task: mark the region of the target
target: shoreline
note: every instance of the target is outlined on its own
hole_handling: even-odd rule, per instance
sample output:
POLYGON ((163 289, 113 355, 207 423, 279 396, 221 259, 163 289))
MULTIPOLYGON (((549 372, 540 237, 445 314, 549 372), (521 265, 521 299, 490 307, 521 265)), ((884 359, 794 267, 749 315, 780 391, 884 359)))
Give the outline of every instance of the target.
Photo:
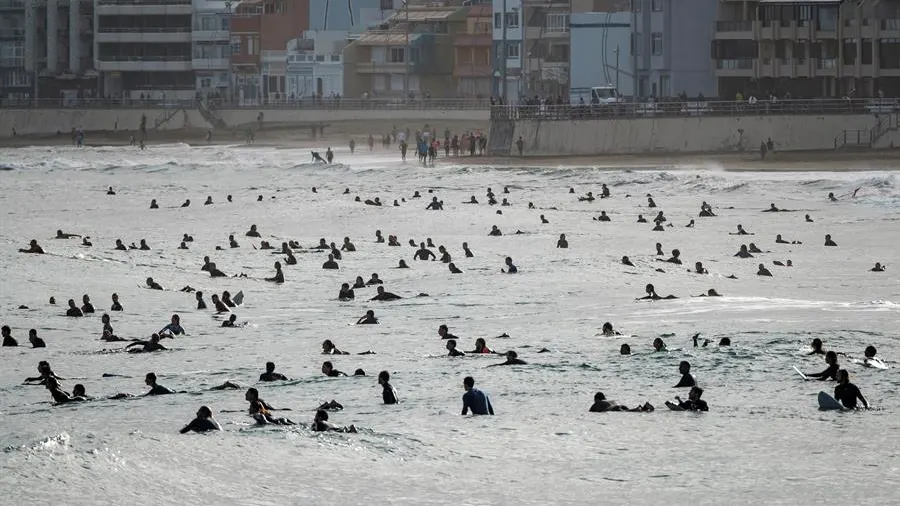
MULTIPOLYGON (((577 167, 614 170, 631 169, 710 169, 730 171, 841 171, 900 170, 900 149, 859 151, 801 151, 775 152, 762 161, 755 152, 691 153, 654 153, 585 156, 581 155, 519 157, 511 156, 465 156, 446 158, 438 156, 436 166, 464 164, 522 168, 577 167)), ((260 147, 287 149, 324 148, 329 145, 338 150, 344 150, 350 138, 356 139, 358 147, 364 143, 366 135, 352 132, 333 131, 318 139, 311 139, 308 129, 276 128, 257 131, 255 143, 251 146, 244 143, 243 135, 236 132, 228 134, 214 131, 212 142, 205 142, 206 130, 198 129, 152 132, 146 146, 183 143, 193 147, 209 146, 260 147)), ((0 148, 22 148, 72 145, 67 132, 60 135, 23 135, 0 139, 0 148)), ((130 131, 100 132, 86 132, 87 147, 129 147, 130 131)), ((386 153, 376 136, 376 152, 386 153)), ((389 151, 397 149, 394 144, 389 151)))

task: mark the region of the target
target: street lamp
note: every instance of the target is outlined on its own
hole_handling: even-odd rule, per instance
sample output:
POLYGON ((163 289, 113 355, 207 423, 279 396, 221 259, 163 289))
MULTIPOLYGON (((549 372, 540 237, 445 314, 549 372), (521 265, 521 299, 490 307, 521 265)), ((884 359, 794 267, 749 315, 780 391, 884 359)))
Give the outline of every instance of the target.
POLYGON ((232 1, 229 0, 225 2, 225 9, 223 15, 224 19, 228 19, 228 57, 228 101, 230 105, 233 101, 233 64, 232 66, 233 48, 231 42, 231 29, 232 7, 232 1))
POLYGON ((615 55, 615 59, 616 81, 616 93, 619 94, 619 62, 620 48, 618 44, 614 51, 615 55))

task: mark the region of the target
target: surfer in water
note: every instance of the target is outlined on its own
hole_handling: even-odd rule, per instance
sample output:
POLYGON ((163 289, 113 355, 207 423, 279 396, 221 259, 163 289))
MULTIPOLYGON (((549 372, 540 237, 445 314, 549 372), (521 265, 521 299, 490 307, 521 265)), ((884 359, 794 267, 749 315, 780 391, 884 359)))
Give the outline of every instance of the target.
POLYGON ((287 381, 290 379, 282 374, 275 372, 275 362, 267 362, 265 368, 266 366, 266 372, 261 374, 258 380, 262 382, 283 381, 287 381))
POLYGON ((199 408, 196 414, 196 418, 190 422, 180 430, 181 435, 189 432, 196 432, 221 431, 222 429, 219 423, 213 418, 213 414, 210 408, 204 405, 199 408))
POLYGON ((474 387, 475 381, 473 377, 467 375, 463 382, 465 393, 462 398, 463 402, 462 413, 463 417, 471 410, 473 415, 494 415, 494 411, 488 395, 482 391, 474 387))
POLYGON ((136 341, 126 346, 125 350, 131 353, 153 352, 158 351, 164 351, 168 349, 159 343, 161 337, 157 334, 152 334, 150 341, 136 341), (143 346, 140 349, 132 348, 136 346, 143 346))
POLYGON ((316 413, 311 428, 315 432, 326 432, 328 431, 350 433, 357 433, 357 428, 353 425, 346 427, 337 426, 328 421, 330 419, 327 411, 320 409, 316 411, 316 413))
POLYGON ((696 382, 694 378, 690 373, 691 367, 690 363, 686 361, 681 361, 679 365, 679 371, 682 375, 680 381, 673 388, 693 387, 696 386, 696 382))
POLYGON ((828 366, 825 370, 819 373, 815 373, 805 374, 806 377, 811 378, 815 378, 821 381, 833 380, 837 380, 837 373, 839 369, 837 355, 834 351, 828 351, 825 355, 825 360, 828 366))
POLYGON ((653 284, 647 284, 645 288, 646 295, 635 300, 666 300, 677 299, 677 297, 671 294, 665 297, 660 296, 656 293, 655 288, 653 284))
POLYGON ((862 402, 864 409, 869 409, 868 403, 856 385, 850 382, 848 370, 842 369, 837 372, 837 380, 838 384, 835 388, 834 394, 834 398, 840 402, 846 409, 857 409, 857 400, 862 402))
POLYGON ((29 242, 29 247, 26 249, 19 249, 18 251, 21 253, 40 254, 44 254, 44 251, 34 238, 29 242))
POLYGON ((678 404, 667 401, 666 404, 669 409, 676 411, 708 411, 709 409, 707 403, 701 399, 701 397, 704 391, 701 387, 693 386, 689 393, 689 399, 683 402, 679 396, 674 397, 678 404))
POLYGON ((642 412, 650 412, 654 411, 654 407, 648 402, 635 408, 631 409, 623 405, 619 405, 613 401, 607 400, 605 394, 602 392, 597 392, 594 396, 594 402, 589 409, 589 412, 604 412, 619 411, 642 412))
POLYGON ((315 151, 311 151, 312 161, 317 162, 321 162, 324 164, 328 164, 328 162, 324 159, 323 159, 319 153, 315 151))

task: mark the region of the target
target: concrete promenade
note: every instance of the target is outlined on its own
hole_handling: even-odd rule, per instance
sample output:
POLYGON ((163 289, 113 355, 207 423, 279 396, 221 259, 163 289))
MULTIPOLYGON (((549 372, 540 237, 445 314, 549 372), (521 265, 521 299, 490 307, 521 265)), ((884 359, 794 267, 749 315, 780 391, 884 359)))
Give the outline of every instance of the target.
POLYGON ((211 113, 197 108, 183 107, 69 108, 0 108, 0 138, 12 137, 14 129, 17 135, 52 135, 58 132, 66 133, 75 128, 86 132, 97 131, 138 131, 142 116, 146 116, 147 131, 172 131, 186 129, 242 129, 249 126, 254 128, 258 126, 259 113, 263 114, 263 127, 292 127, 302 128, 320 124, 325 125, 358 122, 385 122, 386 130, 393 124, 441 125, 443 121, 456 122, 471 122, 485 127, 490 119, 490 108, 456 108, 449 105, 445 107, 424 108, 420 107, 364 108, 261 108, 217 109, 211 113))
POLYGON ((761 143, 771 138, 777 151, 817 151, 843 149, 871 149, 892 147, 900 126, 900 109, 892 102, 838 100, 834 101, 801 101, 752 107, 745 103, 657 104, 653 107, 625 105, 584 107, 574 106, 507 107, 493 109, 490 139, 492 156, 518 155, 517 140, 521 137, 524 147, 522 155, 526 157, 656 154, 709 154, 759 151, 761 143))

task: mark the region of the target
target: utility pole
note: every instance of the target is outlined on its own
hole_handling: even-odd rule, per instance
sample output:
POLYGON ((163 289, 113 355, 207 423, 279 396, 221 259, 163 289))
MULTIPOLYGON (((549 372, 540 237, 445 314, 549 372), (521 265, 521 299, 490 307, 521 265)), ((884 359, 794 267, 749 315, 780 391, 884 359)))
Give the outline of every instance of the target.
POLYGON ((404 99, 409 98, 409 84, 410 62, 410 36, 409 13, 409 5, 408 0, 403 0, 403 4, 405 11, 405 38, 404 61, 405 65, 404 80, 404 99))
POLYGON ((228 41, 228 99, 229 106, 233 105, 234 95, 233 90, 234 86, 233 65, 233 48, 231 42, 231 32, 232 10, 232 1, 225 1, 225 16, 228 21, 228 32, 229 36, 228 41))
POLYGON ((507 0, 503 0, 502 5, 502 14, 501 18, 502 26, 502 39, 501 60, 501 99, 503 104, 507 105, 507 84, 508 80, 507 75, 507 60, 508 56, 507 39, 507 0))
POLYGON ((615 66, 616 74, 616 92, 617 96, 620 92, 619 91, 620 82, 619 79, 619 64, 620 48, 617 43, 615 50, 615 62, 616 68, 615 66))

